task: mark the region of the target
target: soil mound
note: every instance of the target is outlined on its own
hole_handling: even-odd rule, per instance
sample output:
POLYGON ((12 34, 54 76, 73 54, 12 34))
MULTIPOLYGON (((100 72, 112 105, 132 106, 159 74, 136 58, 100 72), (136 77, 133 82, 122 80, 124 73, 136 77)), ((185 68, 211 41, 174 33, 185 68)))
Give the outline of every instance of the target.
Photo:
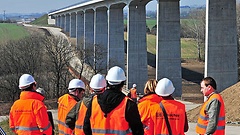
MULTIPOLYGON (((226 89, 220 93, 223 98, 225 105, 226 118, 226 122, 230 124, 240 124, 240 116, 238 112, 240 112, 240 104, 239 100, 240 94, 240 82, 239 82, 235 84, 226 89)), ((188 120, 191 122, 196 122, 198 118, 199 114, 199 113, 201 106, 199 106, 187 112, 188 120)))

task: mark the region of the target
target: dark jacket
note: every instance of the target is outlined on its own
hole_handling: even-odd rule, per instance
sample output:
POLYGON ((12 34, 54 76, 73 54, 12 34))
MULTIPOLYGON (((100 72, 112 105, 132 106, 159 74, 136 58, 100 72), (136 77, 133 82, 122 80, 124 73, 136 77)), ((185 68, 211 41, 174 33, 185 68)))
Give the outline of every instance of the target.
MULTIPOLYGON (((105 92, 100 95, 96 95, 98 96, 97 99, 99 104, 101 108, 101 111, 105 113, 105 114, 107 118, 108 113, 109 113, 117 107, 122 101, 125 97, 127 95, 123 94, 120 90, 106 89, 105 92)), ((138 110, 137 105, 136 103, 129 99, 126 104, 125 117, 126 121, 128 122, 131 129, 133 135, 142 135, 144 134, 143 127, 138 110)), ((85 117, 83 129, 85 134, 88 135, 92 135, 90 120, 92 108, 92 104, 90 103, 85 117)))
POLYGON ((78 118, 79 114, 80 104, 83 102, 84 105, 88 107, 89 106, 89 102, 93 99, 91 98, 96 94, 93 94, 86 97, 83 97, 83 99, 79 101, 78 102, 69 112, 66 117, 66 124, 70 129, 74 130, 75 126, 75 123, 78 118))

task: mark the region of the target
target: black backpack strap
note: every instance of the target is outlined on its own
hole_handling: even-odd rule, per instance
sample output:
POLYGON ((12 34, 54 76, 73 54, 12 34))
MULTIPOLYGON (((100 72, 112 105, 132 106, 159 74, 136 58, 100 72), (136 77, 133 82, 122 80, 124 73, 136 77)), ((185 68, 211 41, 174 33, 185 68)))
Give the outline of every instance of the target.
POLYGON ((165 109, 162 103, 161 101, 160 106, 163 112, 166 123, 168 129, 169 135, 172 135, 172 132, 169 121, 168 122, 168 117, 165 109))

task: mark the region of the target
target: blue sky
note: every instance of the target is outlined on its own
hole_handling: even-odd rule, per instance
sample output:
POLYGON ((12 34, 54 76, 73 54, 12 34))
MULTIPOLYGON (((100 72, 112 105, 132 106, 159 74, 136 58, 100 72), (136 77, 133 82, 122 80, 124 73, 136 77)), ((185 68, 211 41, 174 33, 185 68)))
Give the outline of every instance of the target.
MULTIPOLYGON (((80 2, 82 0, 1 0, 0 7, 0 14, 3 14, 4 10, 5 10, 6 13, 36 13, 49 12, 49 11, 57 9, 70 5, 80 2)), ((180 0, 180 5, 205 5, 206 1, 207 0, 180 0)), ((156 0, 154 0, 147 5, 147 9, 156 9, 156 0)))

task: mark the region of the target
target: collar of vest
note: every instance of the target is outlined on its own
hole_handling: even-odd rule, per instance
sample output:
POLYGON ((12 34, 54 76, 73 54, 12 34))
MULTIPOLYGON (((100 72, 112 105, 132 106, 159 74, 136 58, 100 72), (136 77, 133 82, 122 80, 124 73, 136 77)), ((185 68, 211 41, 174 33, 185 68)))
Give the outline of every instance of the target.
POLYGON ((34 99, 42 101, 44 100, 44 96, 43 96, 40 94, 36 92, 32 91, 22 91, 20 95, 20 99, 34 99))

